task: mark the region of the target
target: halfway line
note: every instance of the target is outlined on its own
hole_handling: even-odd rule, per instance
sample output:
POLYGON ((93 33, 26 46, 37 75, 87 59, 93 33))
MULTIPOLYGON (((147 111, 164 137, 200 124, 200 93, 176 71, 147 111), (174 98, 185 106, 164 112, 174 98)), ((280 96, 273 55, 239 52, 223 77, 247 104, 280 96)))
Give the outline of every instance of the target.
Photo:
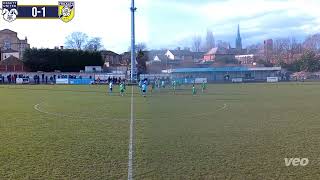
POLYGON ((130 135, 129 144, 128 161, 128 180, 133 180, 133 162, 134 146, 133 148, 134 142, 134 124, 133 103, 133 98, 134 86, 132 86, 131 99, 131 110, 130 127, 130 135))

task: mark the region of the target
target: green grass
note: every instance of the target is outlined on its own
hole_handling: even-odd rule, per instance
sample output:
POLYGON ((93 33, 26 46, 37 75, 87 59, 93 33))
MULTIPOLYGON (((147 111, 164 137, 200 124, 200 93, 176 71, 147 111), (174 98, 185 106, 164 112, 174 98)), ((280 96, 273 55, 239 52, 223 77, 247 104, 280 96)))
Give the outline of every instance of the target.
POLYGON ((1 103, 0 110, 1 114, 0 119, 0 140, 1 144, 0 153, 0 179, 125 179, 127 170, 128 124, 130 105, 129 106, 130 98, 108 97, 104 92, 105 87, 73 86, 1 86, 0 91, 1 103), (69 116, 67 117, 50 115, 38 112, 34 109, 34 105, 41 103, 39 107, 44 111, 69 116))
MULTIPOLYGON (((135 179, 319 179, 320 159, 318 155, 320 147, 320 83, 286 83, 282 84, 244 84, 210 85, 207 92, 192 96, 191 87, 183 87, 174 95, 169 90, 153 93, 151 97, 144 98, 136 93, 134 101, 136 124, 134 172, 135 179), (304 167, 286 167, 283 159, 292 157, 309 158, 310 164, 304 167)), ((1 101, 0 112, 0 179, 127 179, 127 173, 130 108, 130 96, 120 97, 116 94, 112 96, 105 94, 107 86, 0 86, 0 97, 1 101), (43 113, 34 109, 35 104, 38 109, 43 113)))

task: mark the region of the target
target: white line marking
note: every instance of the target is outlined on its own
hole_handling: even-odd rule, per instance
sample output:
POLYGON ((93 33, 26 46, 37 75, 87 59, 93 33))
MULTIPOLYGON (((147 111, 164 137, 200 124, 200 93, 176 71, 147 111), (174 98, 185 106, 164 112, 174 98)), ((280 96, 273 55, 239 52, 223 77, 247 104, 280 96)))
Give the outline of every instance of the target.
MULTIPOLYGON (((39 112, 50 115, 61 117, 69 117, 73 118, 75 116, 70 116, 62 114, 49 112, 44 110, 41 110, 39 107, 41 103, 34 105, 34 109, 39 112)), ((76 117, 79 118, 84 118, 82 117, 76 117)))
POLYGON ((133 103, 134 105, 133 100, 134 100, 133 96, 134 90, 134 86, 132 86, 131 99, 131 110, 130 127, 130 135, 129 144, 128 161, 128 180, 133 180, 133 163, 134 147, 133 148, 134 142, 134 124, 133 103))
POLYGON ((223 104, 225 105, 221 108, 216 111, 220 111, 226 109, 228 107, 227 104, 223 104))
MULTIPOLYGON (((79 116, 75 116, 67 115, 59 113, 55 113, 44 110, 41 108, 41 104, 45 104, 44 103, 41 103, 34 105, 34 110, 35 110, 41 113, 53 116, 60 117, 76 118, 81 119, 91 119, 93 118, 97 120, 105 120, 106 118, 107 117, 103 117, 97 118, 93 117, 79 116)), ((126 121, 127 123, 128 119, 112 119, 110 120, 121 121, 126 121)), ((135 119, 135 120, 139 121, 143 121, 146 119, 135 119)))
POLYGON ((212 115, 212 112, 218 112, 224 110, 228 108, 228 106, 229 105, 225 104, 220 108, 214 110, 214 111, 207 113, 209 112, 203 113, 199 113, 192 116, 191 114, 191 117, 195 118, 196 117, 203 116, 207 116, 212 115))

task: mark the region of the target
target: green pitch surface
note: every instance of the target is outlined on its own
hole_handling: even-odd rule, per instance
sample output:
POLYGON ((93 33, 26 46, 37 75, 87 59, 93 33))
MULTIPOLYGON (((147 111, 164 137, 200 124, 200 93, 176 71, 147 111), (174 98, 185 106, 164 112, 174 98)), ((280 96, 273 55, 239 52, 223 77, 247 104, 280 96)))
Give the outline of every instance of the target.
MULTIPOLYGON (((145 98, 141 97, 136 89, 134 96, 135 134, 134 175, 136 179, 320 179, 320 161, 320 100, 320 83, 290 83, 286 84, 247 84, 209 85, 207 92, 202 94, 198 85, 198 95, 193 96, 191 87, 179 87, 175 96, 169 89, 156 92, 145 98), (284 158, 309 158, 308 166, 286 167, 284 158)), ((127 179, 130 114, 130 95, 121 98, 117 92, 111 96, 106 94, 106 86, 0 86, 0 97, 1 101, 0 112, 0 179, 127 179)))

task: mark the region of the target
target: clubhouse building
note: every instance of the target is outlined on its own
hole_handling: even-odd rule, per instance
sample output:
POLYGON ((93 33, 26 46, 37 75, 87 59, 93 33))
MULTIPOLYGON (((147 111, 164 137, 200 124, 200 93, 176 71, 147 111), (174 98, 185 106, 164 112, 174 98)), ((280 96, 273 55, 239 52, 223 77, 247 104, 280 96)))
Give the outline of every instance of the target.
POLYGON ((182 78, 206 78, 210 82, 224 82, 241 81, 239 82, 262 81, 260 82, 266 81, 270 77, 280 77, 281 71, 281 67, 212 67, 208 68, 182 68, 169 70, 166 72, 170 73, 172 77, 176 79, 182 78))

